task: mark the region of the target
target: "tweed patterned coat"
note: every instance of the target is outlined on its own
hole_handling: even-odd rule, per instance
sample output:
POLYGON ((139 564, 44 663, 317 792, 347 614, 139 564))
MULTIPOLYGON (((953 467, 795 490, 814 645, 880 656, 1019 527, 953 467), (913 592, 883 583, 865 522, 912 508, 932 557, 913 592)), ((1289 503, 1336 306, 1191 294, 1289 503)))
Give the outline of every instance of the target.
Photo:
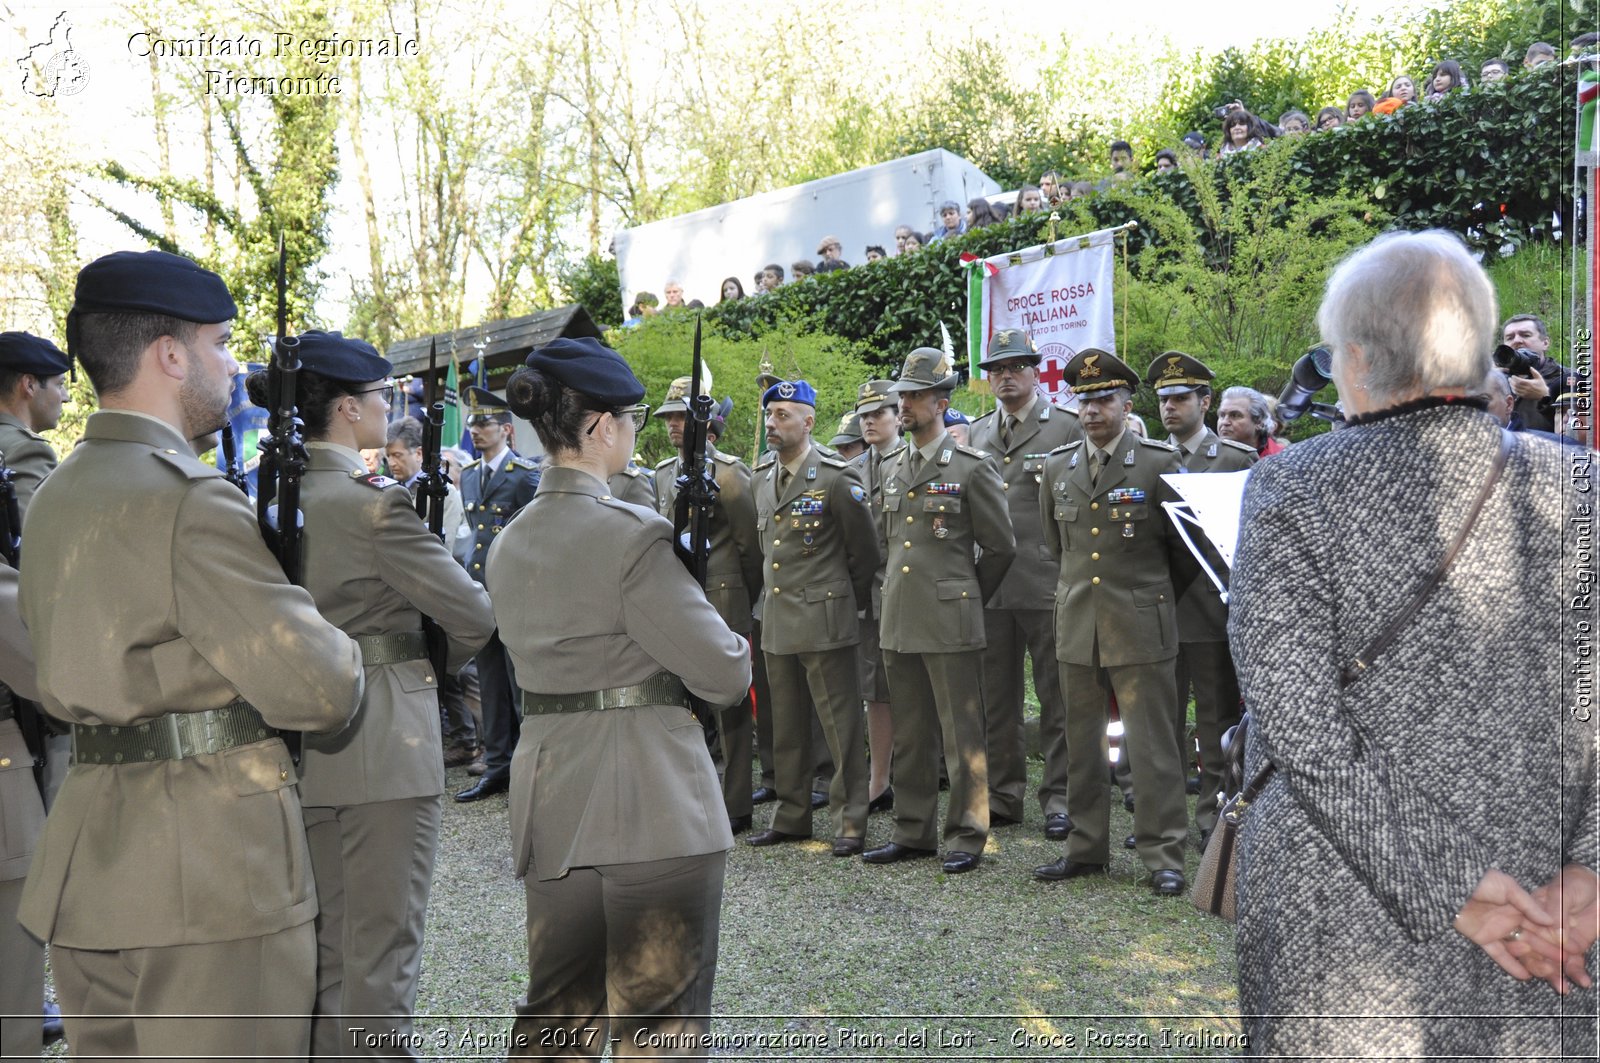
POLYGON ((1570 861, 1600 869, 1596 815, 1596 722, 1581 709, 1570 642, 1579 619, 1593 625, 1593 494, 1569 487, 1591 455, 1522 436, 1462 553, 1423 609, 1371 668, 1341 692, 1337 677, 1417 591, 1446 552, 1491 466, 1501 431, 1489 415, 1459 406, 1412 410, 1300 444, 1255 466, 1247 488, 1228 625, 1245 699, 1256 723, 1250 734, 1249 774, 1269 755, 1279 769, 1248 814, 1241 840, 1237 943, 1242 1010, 1251 1053, 1378 1058, 1595 1058, 1596 991, 1576 991, 1563 1001, 1543 982, 1517 983, 1451 925, 1486 869, 1496 865, 1531 890, 1570 861), (1592 581, 1575 576, 1582 562, 1592 581))

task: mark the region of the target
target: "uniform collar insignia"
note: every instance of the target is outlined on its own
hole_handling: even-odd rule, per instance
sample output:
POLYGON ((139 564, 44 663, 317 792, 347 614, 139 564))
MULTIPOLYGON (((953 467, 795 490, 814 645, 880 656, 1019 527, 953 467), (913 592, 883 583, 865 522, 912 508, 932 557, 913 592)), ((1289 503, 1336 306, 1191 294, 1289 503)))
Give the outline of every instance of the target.
POLYGON ((1079 454, 1074 451, 1069 460, 1069 466, 1067 467, 1074 469, 1078 467, 1079 461, 1079 454))
POLYGON ((936 462, 942 466, 948 465, 952 457, 952 450, 947 448, 941 451, 936 462))
POLYGON ((1207 457, 1215 458, 1218 453, 1218 445, 1216 442, 1212 442, 1208 447, 1206 453, 1207 457))
POLYGON ((1135 450, 1131 447, 1124 456, 1123 463, 1126 466, 1131 466, 1135 465, 1135 450))

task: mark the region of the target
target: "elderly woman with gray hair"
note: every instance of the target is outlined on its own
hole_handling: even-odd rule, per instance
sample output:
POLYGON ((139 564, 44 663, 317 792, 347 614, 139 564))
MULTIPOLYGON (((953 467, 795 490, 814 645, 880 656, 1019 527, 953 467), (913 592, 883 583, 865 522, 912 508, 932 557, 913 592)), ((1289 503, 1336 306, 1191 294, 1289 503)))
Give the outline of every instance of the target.
POLYGON ((1593 670, 1574 668, 1594 631, 1592 540, 1583 542, 1589 474, 1550 442, 1505 434, 1479 398, 1498 332, 1494 290, 1459 238, 1434 232, 1388 234, 1344 260, 1330 278, 1318 319, 1350 428, 1300 444, 1250 473, 1232 585, 1230 636, 1251 726, 1246 774, 1273 768, 1246 814, 1240 838, 1237 942, 1242 1011, 1251 1054, 1379 1058, 1595 1058, 1596 995, 1586 968, 1598 930, 1595 867, 1600 867, 1593 670))

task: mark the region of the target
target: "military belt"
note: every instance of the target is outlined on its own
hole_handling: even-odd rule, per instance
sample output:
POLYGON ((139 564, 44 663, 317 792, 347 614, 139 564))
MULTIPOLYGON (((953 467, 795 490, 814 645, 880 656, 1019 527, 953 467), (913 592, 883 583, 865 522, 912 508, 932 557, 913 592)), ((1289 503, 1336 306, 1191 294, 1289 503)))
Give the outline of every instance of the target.
POLYGON ((425 637, 419 632, 402 632, 382 635, 360 636, 354 639, 360 649, 364 665, 370 667, 399 663, 426 658, 428 654, 425 637))
POLYGON ((690 703, 687 689, 678 677, 662 670, 639 684, 593 691, 562 694, 539 694, 524 690, 520 692, 523 715, 566 713, 659 705, 670 705, 688 708, 690 703))
POLYGON ((170 713, 137 725, 72 725, 73 762, 77 764, 119 764, 181 759, 218 752, 277 736, 280 732, 267 724, 256 709, 240 698, 221 708, 191 713, 170 713))

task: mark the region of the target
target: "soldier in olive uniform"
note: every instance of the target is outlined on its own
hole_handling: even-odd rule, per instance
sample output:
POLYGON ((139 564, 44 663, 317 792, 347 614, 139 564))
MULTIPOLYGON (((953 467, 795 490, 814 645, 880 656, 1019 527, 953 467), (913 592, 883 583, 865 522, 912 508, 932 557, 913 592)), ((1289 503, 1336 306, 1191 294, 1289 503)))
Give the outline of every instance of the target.
POLYGON ((876 525, 856 468, 841 458, 823 453, 811 440, 815 411, 815 391, 807 381, 778 382, 764 394, 767 439, 775 458, 759 477, 755 489, 757 520, 767 578, 763 611, 766 664, 772 687, 778 804, 771 828, 751 836, 750 844, 760 846, 811 837, 811 782, 815 760, 811 746, 811 719, 819 715, 834 767, 828 803, 834 813, 832 855, 846 857, 861 853, 868 812, 867 775, 856 646, 859 636, 858 603, 868 602, 879 555, 876 525))
POLYGON ((197 461, 189 441, 221 429, 239 365, 226 349, 236 308, 221 278, 178 256, 154 252, 109 254, 81 270, 68 323, 69 352, 83 363, 100 401, 81 442, 36 493, 28 518, 29 542, 19 604, 37 656, 40 697, 50 714, 73 724, 73 763, 48 820, 23 892, 22 925, 51 945, 52 968, 74 1053, 80 1057, 307 1056, 315 985, 315 897, 293 765, 277 729, 336 733, 355 713, 364 687, 359 647, 319 614, 308 591, 290 585, 262 540, 249 502, 217 469, 197 461))
MULTIPOLYGON (((756 530, 756 518, 749 468, 737 458, 720 452, 708 438, 705 457, 712 465, 719 492, 709 520, 710 553, 707 564, 706 595, 730 630, 750 639, 753 603, 759 595, 762 580, 761 549, 756 530)), ((723 793, 730 824, 736 834, 750 827, 752 819, 753 716, 749 691, 736 705, 718 707, 717 722, 723 753, 723 793)), ((664 419, 671 442, 682 451, 689 408, 686 400, 691 384, 690 377, 680 377, 670 384, 663 404, 653 415, 664 419)), ((656 467, 654 508, 670 521, 674 519, 680 458, 676 456, 665 459, 656 467)))
MULTIPOLYGON (((1180 641, 1176 670, 1176 685, 1182 738, 1182 707, 1187 704, 1191 684, 1194 690, 1196 735, 1200 748, 1201 783, 1194 818, 1204 840, 1217 822, 1216 799, 1222 785, 1222 735, 1241 718, 1241 695, 1227 639, 1227 608, 1214 584, 1203 573, 1193 572, 1176 606, 1180 641)), ((1169 351, 1153 360, 1145 378, 1159 396, 1162 422, 1188 473, 1247 471, 1258 459, 1253 447, 1217 436, 1203 421, 1211 401, 1213 373, 1204 363, 1182 352, 1169 351)), ((1210 545, 1205 544, 1213 571, 1223 573, 1226 567, 1210 545)), ((1186 742, 1182 747, 1187 763, 1189 750, 1186 742)))
POLYGON ((605 482, 627 462, 644 415, 644 389, 618 354, 592 339, 560 339, 532 353, 506 386, 515 410, 533 425, 546 449, 545 471, 537 498, 492 549, 488 586, 501 632, 515 661, 526 719, 513 766, 512 817, 513 867, 527 894, 529 977, 526 999, 518 1005, 511 1056, 599 1057, 614 1036, 617 1055, 646 1050, 646 1035, 680 1040, 660 1054, 706 1057, 699 1040, 709 1028, 726 854, 733 840, 700 725, 688 711, 687 690, 715 706, 737 702, 752 679, 748 643, 729 630, 673 551, 671 524, 654 511, 615 499, 605 482))
MULTIPOLYGON (((881 554, 869 601, 862 602, 863 620, 860 648, 861 687, 867 706, 870 813, 892 810, 894 802, 891 775, 894 731, 889 689, 880 646, 880 627, 886 564, 881 554)), ((882 460, 901 445, 898 412, 898 396, 890 390, 893 380, 870 380, 859 387, 855 411, 867 449, 856 459, 878 528, 881 543, 885 537, 882 480, 882 460)))
MULTIPOLYGON (((312 1056, 418 1056, 409 1043, 444 787, 438 684, 422 627, 422 616, 433 619, 447 639, 447 669, 458 670, 489 639, 494 627, 489 596, 459 566, 419 518, 409 490, 398 480, 368 473, 360 452, 385 441, 392 368, 367 342, 313 330, 299 337, 298 409, 305 424, 308 458, 301 498, 304 520, 304 583, 325 618, 355 639, 362 652, 366 681, 361 709, 351 724, 337 735, 307 735, 299 768, 301 799, 319 902, 317 999, 312 1040, 312 1056), (363 1027, 393 1038, 377 1051, 353 1031, 363 1027)), ((247 382, 252 402, 267 403, 267 372, 258 370, 247 382)))
POLYGON ((933 854, 937 840, 938 756, 940 734, 950 779, 944 870, 954 875, 977 868, 988 836, 989 814, 980 653, 985 644, 983 602, 995 593, 1014 557, 1015 543, 998 470, 985 453, 954 443, 942 420, 957 379, 941 351, 920 347, 909 354, 893 390, 900 395, 900 421, 912 438, 883 465, 883 504, 887 567, 880 638, 893 701, 895 760, 898 782, 893 840, 862 855, 867 862, 884 863, 933 854))
POLYGON ((842 416, 835 434, 829 439, 828 444, 844 460, 853 462, 865 452, 867 447, 861 432, 859 415, 852 410, 842 416))
POLYGON ((57 427, 64 402, 69 400, 65 378, 69 366, 67 356, 50 341, 21 332, 0 332, 0 455, 12 473, 19 507, 23 513, 40 483, 57 465, 57 455, 40 433, 57 427))
MULTIPOLYGON (((462 468, 461 485, 468 534, 458 539, 458 556, 475 582, 485 582, 488 550, 506 525, 534 497, 540 478, 539 465, 511 450, 512 418, 503 401, 482 388, 468 387, 467 394, 471 406, 467 423, 480 457, 462 468)), ((481 733, 486 770, 474 785, 454 795, 457 802, 473 802, 508 790, 511 760, 520 730, 515 703, 516 681, 502 641, 495 634, 477 655, 482 721, 481 733)))
POLYGON ((614 496, 630 503, 653 508, 656 504, 657 486, 649 471, 635 461, 630 461, 629 465, 620 472, 609 478, 608 485, 614 496))
POLYGON ((1040 703, 1040 739, 1046 767, 1037 798, 1046 818, 1046 836, 1063 841, 1068 833, 1065 711, 1055 656, 1053 610, 1056 566, 1044 544, 1037 504, 1047 452, 1082 437, 1077 414, 1054 404, 1037 390, 1039 354, 1025 331, 1014 329, 995 332, 981 363, 997 400, 997 408, 973 422, 972 444, 998 461, 1017 544, 1017 555, 997 593, 986 604, 985 622, 984 683, 991 823, 999 825, 1019 823, 1023 818, 1027 773, 1023 718, 1025 649, 1031 660, 1036 693, 1040 703))
POLYGON ((1187 832, 1186 793, 1176 728, 1179 715, 1173 669, 1178 647, 1172 563, 1185 549, 1159 504, 1178 497, 1160 476, 1182 470, 1177 450, 1165 443, 1142 438, 1126 426, 1138 375, 1111 354, 1088 348, 1070 360, 1064 373, 1077 394, 1084 439, 1054 450, 1046 460, 1040 503, 1046 546, 1060 562, 1056 601, 1056 647, 1067 702, 1068 810, 1072 822, 1064 858, 1034 870, 1038 878, 1054 881, 1105 870, 1109 862, 1108 701, 1114 694, 1120 713, 1136 799, 1134 818, 1136 846, 1158 895, 1177 895, 1183 891, 1183 846, 1187 832))

